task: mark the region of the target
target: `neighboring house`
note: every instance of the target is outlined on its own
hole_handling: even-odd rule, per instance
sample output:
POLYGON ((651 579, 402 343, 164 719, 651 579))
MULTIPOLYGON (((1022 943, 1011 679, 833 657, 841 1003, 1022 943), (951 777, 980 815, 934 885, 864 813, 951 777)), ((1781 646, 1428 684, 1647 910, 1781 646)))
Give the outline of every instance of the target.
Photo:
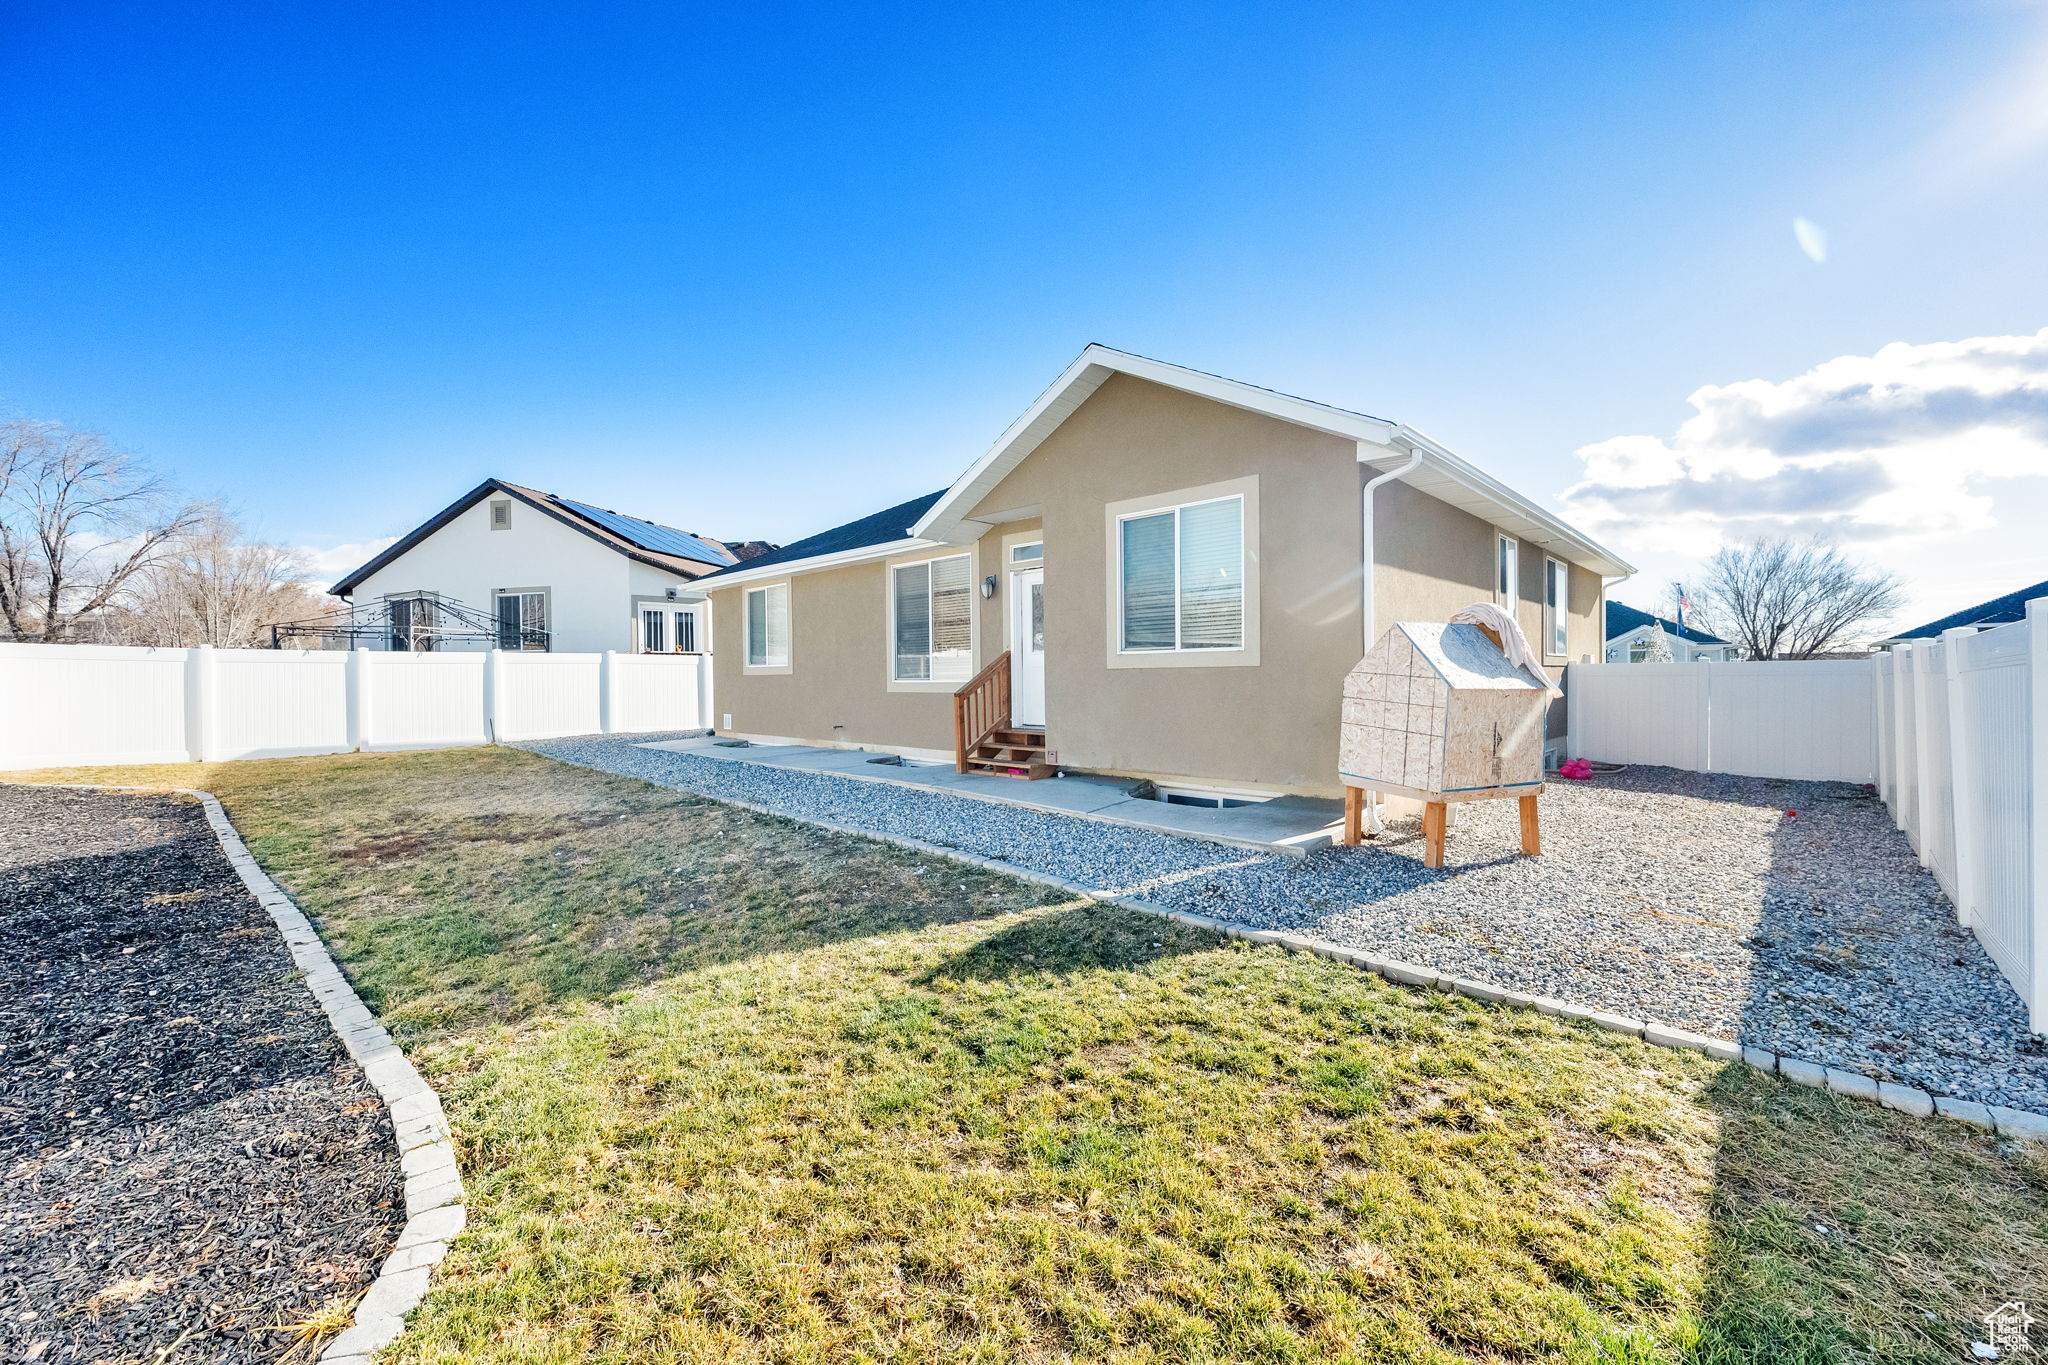
POLYGON ((712 600, 718 728, 738 736, 885 749, 919 759, 954 760, 958 743, 982 742, 980 767, 1035 775, 1055 765, 1255 795, 1336 792, 1342 680, 1382 630, 1403 619, 1439 622, 1478 599, 1510 604, 1551 675, 1599 650, 1603 578, 1632 573, 1628 563, 1411 428, 1092 345, 956 483, 698 580, 712 600), (955 733, 956 695, 974 732, 1008 686, 1007 734, 955 733))
POLYGON ((1898 632, 1883 642, 1888 644, 1900 641, 1937 638, 1944 630, 1959 627, 1983 628, 2023 621, 2026 615, 2025 605, 2029 600, 2048 597, 2048 580, 1952 614, 1918 627, 1898 632))
POLYGON ((349 599, 353 636, 343 642, 376 649, 489 648, 585 651, 709 652, 710 632, 698 579, 773 548, 765 542, 728 543, 489 478, 332 587, 332 594, 349 599))
POLYGON ((1740 656, 1737 647, 1721 638, 1611 600, 1605 604, 1605 640, 1602 657, 1608 662, 1691 662, 1700 660, 1729 661, 1740 656))

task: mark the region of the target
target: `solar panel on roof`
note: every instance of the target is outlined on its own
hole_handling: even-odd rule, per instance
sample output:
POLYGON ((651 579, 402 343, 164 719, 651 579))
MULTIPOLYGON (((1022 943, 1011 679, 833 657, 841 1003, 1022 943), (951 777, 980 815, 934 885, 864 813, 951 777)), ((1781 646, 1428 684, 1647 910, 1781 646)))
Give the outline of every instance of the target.
POLYGON ((557 498, 558 502, 643 549, 713 564, 733 564, 734 558, 690 534, 640 519, 565 499, 557 498))

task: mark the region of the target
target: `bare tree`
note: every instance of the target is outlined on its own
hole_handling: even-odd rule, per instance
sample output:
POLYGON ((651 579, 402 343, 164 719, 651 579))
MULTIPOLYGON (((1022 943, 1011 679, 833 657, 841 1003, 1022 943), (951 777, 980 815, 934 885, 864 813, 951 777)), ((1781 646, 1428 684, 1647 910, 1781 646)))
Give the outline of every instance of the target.
POLYGON ((1693 600, 1706 604, 1701 619, 1714 622, 1714 632, 1742 648, 1751 659, 1806 659, 1855 643, 1866 629, 1892 614, 1903 601, 1898 578, 1865 568, 1822 541, 1800 543, 1768 537, 1720 550, 1710 561, 1693 600))
POLYGON ((167 486, 99 434, 49 422, 0 420, 0 632, 19 641, 57 642, 78 637, 83 624, 118 603, 137 577, 162 559, 169 544, 195 527, 201 508, 173 497, 167 486))
POLYGON ((274 544, 245 541, 240 527, 217 506, 200 508, 195 525, 166 544, 166 553, 136 575, 123 604, 102 625, 102 636, 121 643, 176 646, 258 647, 268 645, 270 624, 313 616, 332 602, 304 580, 305 564, 297 552, 274 544))

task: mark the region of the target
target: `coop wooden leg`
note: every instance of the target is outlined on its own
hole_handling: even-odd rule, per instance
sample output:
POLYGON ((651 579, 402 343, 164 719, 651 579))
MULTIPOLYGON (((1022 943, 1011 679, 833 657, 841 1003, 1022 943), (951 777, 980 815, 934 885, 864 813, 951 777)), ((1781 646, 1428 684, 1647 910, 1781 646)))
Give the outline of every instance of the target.
POLYGON ((1364 792, 1360 788, 1347 785, 1344 790, 1344 822, 1343 843, 1348 846, 1358 846, 1363 840, 1363 802, 1364 792))
POLYGON ((1532 794, 1519 797, 1520 811, 1521 845, 1523 853, 1537 857, 1542 854, 1538 809, 1538 797, 1532 794))
POLYGON ((1430 802, 1425 805, 1424 819, 1425 851, 1425 865, 1430 868, 1441 868, 1445 861, 1446 818, 1447 814, 1446 802, 1430 802))

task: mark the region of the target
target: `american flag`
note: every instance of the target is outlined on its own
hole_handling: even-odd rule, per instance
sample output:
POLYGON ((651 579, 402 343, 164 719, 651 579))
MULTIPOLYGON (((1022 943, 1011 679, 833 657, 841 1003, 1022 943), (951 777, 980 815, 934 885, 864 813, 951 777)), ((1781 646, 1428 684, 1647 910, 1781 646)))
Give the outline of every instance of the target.
POLYGON ((1676 623, 1680 631, 1683 632, 1685 613, 1690 609, 1690 603, 1682 584, 1674 585, 1676 592, 1676 623))

